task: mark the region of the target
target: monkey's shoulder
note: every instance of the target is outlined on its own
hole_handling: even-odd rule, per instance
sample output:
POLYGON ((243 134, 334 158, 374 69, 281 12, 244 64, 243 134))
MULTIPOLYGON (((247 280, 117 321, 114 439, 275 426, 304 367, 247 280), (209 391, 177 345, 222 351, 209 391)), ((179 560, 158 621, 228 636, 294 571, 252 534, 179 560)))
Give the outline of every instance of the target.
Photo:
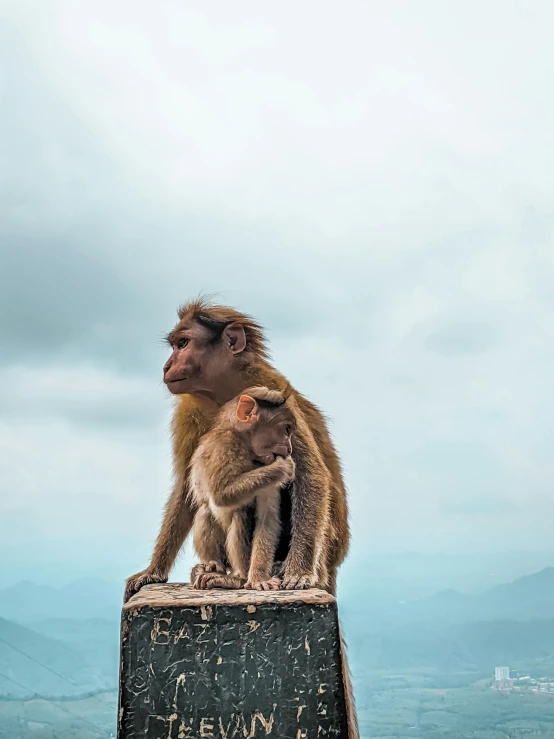
POLYGON ((248 458, 245 451, 244 442, 238 437, 237 433, 231 430, 218 428, 216 427, 206 433, 201 439, 193 457, 193 463, 199 464, 216 469, 221 469, 230 465, 243 464, 248 458))

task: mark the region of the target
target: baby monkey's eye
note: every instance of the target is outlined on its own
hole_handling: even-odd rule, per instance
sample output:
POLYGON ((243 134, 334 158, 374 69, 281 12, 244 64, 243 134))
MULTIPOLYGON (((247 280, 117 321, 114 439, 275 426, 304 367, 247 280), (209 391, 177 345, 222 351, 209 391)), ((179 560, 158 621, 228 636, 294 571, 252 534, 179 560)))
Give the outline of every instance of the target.
POLYGON ((292 432, 292 427, 289 425, 288 424, 285 428, 285 431, 286 435, 290 436, 292 432))

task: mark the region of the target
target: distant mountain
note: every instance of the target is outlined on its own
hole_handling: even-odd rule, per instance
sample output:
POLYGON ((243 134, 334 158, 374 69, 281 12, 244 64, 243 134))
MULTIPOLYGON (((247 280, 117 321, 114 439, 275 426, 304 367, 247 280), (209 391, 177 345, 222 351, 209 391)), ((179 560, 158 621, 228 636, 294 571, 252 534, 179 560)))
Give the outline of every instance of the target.
POLYGON ((24 581, 0 591, 0 674, 7 677, 0 677, 0 694, 21 697, 36 693, 49 696, 66 696, 81 695, 89 691, 117 687, 119 648, 119 623, 122 601, 122 590, 120 586, 94 578, 75 581, 59 588, 46 586, 24 581))
POLYGON ((437 621, 455 623, 485 620, 532 620, 548 618, 554 618, 554 567, 548 567, 537 573, 519 578, 510 583, 500 585, 479 594, 467 595, 451 590, 441 592, 431 597, 404 604, 394 608, 394 616, 404 621, 437 621))
MULTIPOLYGON (((357 622, 376 628, 409 622, 445 621, 449 623, 459 623, 467 621, 508 619, 523 620, 554 617, 554 567, 548 567, 537 572, 477 593, 466 594, 453 589, 446 589, 427 597, 416 599, 377 595, 362 578, 357 587, 346 592, 339 589, 339 602, 342 615, 347 622, 357 622)), ((35 584, 29 581, 24 581, 0 591, 0 617, 33 625, 53 619, 102 619, 112 622, 119 622, 122 602, 122 589, 120 585, 93 578, 78 580, 58 588, 35 584)))
POLYGON ((341 602, 350 603, 358 598, 360 594, 373 600, 378 599, 412 600, 431 596, 441 590, 452 589, 466 593, 476 593, 533 573, 554 565, 554 552, 538 552, 515 551, 503 553, 483 554, 425 554, 417 552, 409 552, 387 555, 371 555, 344 563, 339 572, 339 598, 341 602))
POLYGON ((117 672, 87 658, 84 652, 65 642, 42 634, 16 623, 0 618, 0 695, 16 697, 27 697, 37 693, 41 695, 68 696, 81 694, 88 691, 111 687, 115 684, 117 672))
POLYGON ((505 608, 517 614, 518 610, 524 615, 531 611, 535 617, 543 617, 547 615, 554 615, 554 567, 548 567, 536 573, 519 578, 512 582, 500 585, 488 591, 481 596, 482 603, 492 609, 505 608))
POLYGON ((377 630, 407 623, 459 623, 488 620, 534 620, 554 617, 554 568, 550 567, 534 574, 525 576, 476 594, 467 595, 451 589, 441 591, 432 596, 416 600, 402 600, 367 596, 361 588, 354 597, 340 603, 341 614, 347 624, 357 624, 356 629, 362 627, 366 630, 377 630))
POLYGON ((533 621, 490 621, 451 625, 430 624, 422 623, 394 627, 380 633, 347 633, 352 655, 353 672, 369 670, 383 670, 400 673, 404 670, 415 668, 439 675, 458 673, 474 673, 473 680, 486 675, 492 677, 496 665, 507 665, 516 670, 541 672, 546 675, 551 674, 554 669, 554 619, 533 621))
POLYGON ((353 665, 358 672, 369 669, 400 670, 404 668, 429 668, 440 673, 481 673, 489 675, 496 664, 506 664, 524 669, 532 666, 545 674, 554 674, 554 568, 550 567, 538 572, 495 587, 478 594, 466 595, 454 590, 444 590, 431 597, 405 602, 365 599, 360 596, 356 603, 349 602, 341 611, 346 637, 351 649, 353 665))
POLYGON ((76 581, 59 588, 35 584, 29 581, 23 581, 0 591, 0 617, 26 623, 53 618, 72 618, 77 619, 102 618, 118 621, 122 604, 122 587, 118 585, 94 578, 89 578, 76 581))
POLYGON ((102 676, 113 676, 114 682, 118 674, 120 627, 119 622, 102 619, 49 619, 28 624, 33 630, 50 638, 59 640, 81 654, 86 660, 91 669, 93 668, 102 676))

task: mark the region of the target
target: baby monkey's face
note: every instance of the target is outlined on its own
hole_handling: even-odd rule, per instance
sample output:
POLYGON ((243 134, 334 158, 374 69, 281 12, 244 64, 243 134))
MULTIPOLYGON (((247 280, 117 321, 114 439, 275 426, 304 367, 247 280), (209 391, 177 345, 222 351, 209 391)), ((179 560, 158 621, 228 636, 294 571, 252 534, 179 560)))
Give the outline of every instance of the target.
POLYGON ((287 458, 292 452, 292 438, 295 428, 295 421, 293 413, 286 406, 275 409, 259 409, 257 419, 251 430, 252 448, 255 458, 265 465, 273 463, 277 457, 287 458))

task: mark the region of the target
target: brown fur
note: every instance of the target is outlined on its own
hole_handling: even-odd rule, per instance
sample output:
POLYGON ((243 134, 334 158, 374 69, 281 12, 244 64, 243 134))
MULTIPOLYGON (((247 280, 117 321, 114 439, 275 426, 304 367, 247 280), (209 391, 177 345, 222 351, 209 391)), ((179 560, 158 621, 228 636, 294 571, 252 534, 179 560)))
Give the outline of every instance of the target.
MULTIPOLYGON (((125 600, 147 583, 166 581, 177 554, 191 529, 197 509, 191 496, 187 478, 189 464, 202 436, 209 430, 220 406, 248 387, 264 386, 284 393, 297 421, 293 458, 296 464, 296 474, 292 492, 291 537, 289 550, 283 565, 283 587, 292 589, 319 586, 335 595, 337 569, 347 554, 349 542, 347 499, 340 463, 322 414, 318 408, 289 384, 285 377, 270 365, 262 329, 253 319, 231 308, 211 305, 200 299, 180 307, 178 323, 168 338, 174 351, 163 372, 170 392, 179 393, 172 426, 175 485, 166 507, 166 512, 149 567, 127 579, 125 600), (217 380, 195 385, 188 375, 181 383, 178 373, 180 358, 176 340, 186 331, 191 335, 190 344, 196 378, 218 362, 217 380)), ((345 655, 343 662, 349 709, 349 739, 355 739, 358 735, 345 655)))
POLYGON ((192 458, 188 477, 193 501, 198 511, 193 526, 194 545, 202 561, 192 569, 191 580, 194 586, 200 589, 218 588, 279 589, 280 579, 271 576, 280 527, 279 514, 280 487, 294 478, 294 463, 291 457, 273 456, 281 452, 291 454, 290 434, 282 429, 286 425, 293 431, 294 416, 286 406, 282 394, 263 388, 251 388, 224 406, 214 422, 214 426, 201 440, 192 458), (252 416, 238 421, 239 411, 245 397, 252 400, 252 416), (254 404, 256 400, 282 404, 275 408, 264 408, 254 404), (253 461, 262 451, 271 457, 261 466, 253 461), (251 535, 248 518, 248 506, 255 517, 254 531, 251 535), (228 566, 231 570, 230 575, 225 574, 228 566))

